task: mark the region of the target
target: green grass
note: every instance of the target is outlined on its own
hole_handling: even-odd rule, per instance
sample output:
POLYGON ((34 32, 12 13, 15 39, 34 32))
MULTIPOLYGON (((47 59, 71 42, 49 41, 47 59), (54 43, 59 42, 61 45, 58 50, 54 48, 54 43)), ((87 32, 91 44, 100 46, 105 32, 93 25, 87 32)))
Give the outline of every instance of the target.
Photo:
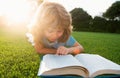
MULTIPOLYGON (((28 43, 26 38, 25 36, 25 32, 17 31, 9 31, 1 30, 0 28, 0 78, 37 78, 37 74, 39 66, 40 60, 39 55, 35 53, 34 48, 28 43)), ((101 33, 83 32, 73 32, 73 36, 75 37, 77 41, 81 43, 85 49, 85 52, 88 53, 94 54, 98 54, 115 62, 119 64, 120 64, 120 34, 115 34, 101 33)), ((88 60, 90 61, 89 58, 88 60)))
POLYGON ((78 42, 82 45, 83 45, 84 48, 86 53, 94 54, 98 54, 106 58, 119 64, 120 64, 120 34, 103 33, 86 32, 73 32, 73 35, 78 42))
POLYGON ((25 32, 13 32, 9 31, 9 32, 4 31, 0 31, 0 78, 38 78, 36 77, 39 66, 39 61, 40 61, 39 57, 35 52, 32 46, 28 43, 26 38, 25 36, 25 32))

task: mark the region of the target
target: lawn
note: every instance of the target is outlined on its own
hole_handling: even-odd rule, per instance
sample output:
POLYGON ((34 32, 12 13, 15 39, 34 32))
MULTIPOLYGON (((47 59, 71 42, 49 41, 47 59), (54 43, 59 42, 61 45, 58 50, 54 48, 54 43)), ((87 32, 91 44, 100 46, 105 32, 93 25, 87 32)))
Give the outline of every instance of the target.
POLYGON ((119 64, 120 64, 120 34, 105 33, 101 33, 89 32, 73 32, 73 35, 79 43, 83 45, 84 48, 86 53, 94 54, 98 54, 106 58, 119 64))
MULTIPOLYGON (((20 31, 9 31, 1 30, 0 28, 0 78, 37 78, 37 74, 39 66, 40 60, 39 55, 35 53, 35 51, 33 47, 30 43, 29 44, 25 35, 25 30, 24 32, 20 31)), ((120 64, 120 34, 103 33, 83 32, 73 32, 72 34, 75 38, 84 48, 86 53, 94 54, 98 54, 102 56, 119 64, 120 64)), ((89 58, 88 60, 90 61, 89 58)))

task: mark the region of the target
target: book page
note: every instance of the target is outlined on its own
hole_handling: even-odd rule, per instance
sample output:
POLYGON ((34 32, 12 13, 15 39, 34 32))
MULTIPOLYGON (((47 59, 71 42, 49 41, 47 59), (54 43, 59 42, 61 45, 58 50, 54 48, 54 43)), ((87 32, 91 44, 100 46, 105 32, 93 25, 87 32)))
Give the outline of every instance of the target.
POLYGON ((70 66, 83 66, 76 58, 71 55, 60 55, 62 56, 56 55, 48 54, 44 56, 43 55, 43 60, 41 61, 41 65, 39 70, 38 75, 40 75, 44 72, 52 69, 65 67, 70 66))
MULTIPOLYGON (((86 68, 87 68, 90 74, 91 75, 97 71, 101 70, 117 70, 117 72, 115 73, 120 74, 120 65, 117 64, 99 55, 91 54, 80 54, 75 56, 86 68)), ((109 72, 111 71, 107 71, 109 72)))

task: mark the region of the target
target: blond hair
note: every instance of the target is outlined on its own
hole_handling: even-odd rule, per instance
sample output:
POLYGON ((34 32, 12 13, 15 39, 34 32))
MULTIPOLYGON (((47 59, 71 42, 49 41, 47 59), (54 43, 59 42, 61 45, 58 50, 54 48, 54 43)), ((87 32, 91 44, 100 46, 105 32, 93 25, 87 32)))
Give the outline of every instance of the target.
POLYGON ((57 3, 51 2, 43 2, 38 8, 38 9, 31 24, 29 24, 33 27, 32 28, 30 31, 32 34, 34 38, 35 43, 39 43, 40 42, 42 43, 41 39, 42 41, 43 32, 45 29, 51 26, 58 27, 58 28, 62 28, 64 31, 63 35, 60 37, 58 41, 60 42, 64 42, 67 41, 71 33, 72 29, 71 22, 72 24, 71 15, 66 10, 63 6, 57 3))

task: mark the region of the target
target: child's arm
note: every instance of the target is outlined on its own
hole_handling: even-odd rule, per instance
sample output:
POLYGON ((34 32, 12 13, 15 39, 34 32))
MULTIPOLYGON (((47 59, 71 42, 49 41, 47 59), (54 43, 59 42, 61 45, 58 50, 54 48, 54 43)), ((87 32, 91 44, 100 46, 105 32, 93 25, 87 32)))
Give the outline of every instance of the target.
POLYGON ((58 50, 49 48, 44 48, 43 46, 38 44, 39 45, 34 45, 34 47, 37 53, 40 54, 56 54, 56 51, 58 50))
POLYGON ((77 42, 75 42, 74 46, 70 48, 69 49, 69 53, 70 53, 74 55, 84 52, 84 49, 82 45, 81 45, 77 42))
POLYGON ((84 48, 77 42, 75 42, 73 46, 74 47, 67 48, 63 46, 60 46, 58 49, 46 48, 43 46, 39 44, 34 45, 34 47, 37 53, 40 54, 53 54, 62 55, 71 54, 75 55, 80 53, 84 51, 84 48))
POLYGON ((62 55, 71 54, 75 55, 80 53, 84 51, 84 48, 81 46, 83 45, 81 45, 77 42, 75 42, 73 46, 74 47, 67 48, 63 46, 61 46, 57 49, 57 53, 55 54, 62 55))

